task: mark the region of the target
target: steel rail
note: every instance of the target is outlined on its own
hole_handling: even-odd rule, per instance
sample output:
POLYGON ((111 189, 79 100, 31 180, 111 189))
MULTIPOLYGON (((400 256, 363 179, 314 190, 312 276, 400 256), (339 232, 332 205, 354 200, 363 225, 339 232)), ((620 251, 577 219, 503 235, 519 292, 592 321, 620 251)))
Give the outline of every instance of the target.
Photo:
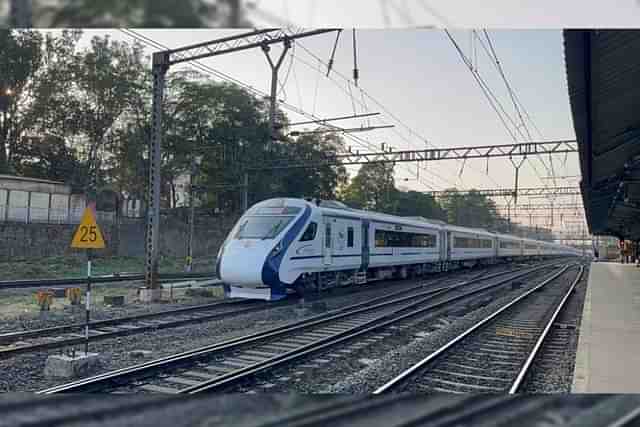
MULTIPOLYGON (((142 320, 193 312, 196 311, 206 311, 220 307, 239 305, 246 305, 257 302, 250 300, 230 300, 207 304, 190 306, 177 309, 115 318, 102 320, 96 320, 89 323, 90 328, 97 328, 125 323, 134 322, 142 320)), ((4 333, 0 333, 0 345, 6 345, 21 339, 38 337, 81 329, 85 327, 86 323, 76 323, 44 328, 4 333)))
POLYGON ((390 391, 407 379, 424 366, 432 362, 444 354, 448 350, 474 332, 504 312, 528 297, 532 294, 550 283, 568 270, 571 265, 567 265, 551 277, 535 287, 527 291, 469 328, 451 340, 434 352, 397 376, 375 390, 372 394, 380 394, 390 391))
MULTIPOLYGON (((178 327, 183 325, 210 321, 277 307, 281 305, 265 304, 258 306, 249 307, 231 311, 220 312, 175 320, 169 320, 163 323, 145 324, 110 332, 101 331, 99 327, 106 327, 108 323, 114 325, 140 322, 145 319, 175 315, 180 315, 180 313, 166 314, 171 312, 147 314, 138 317, 132 316, 129 322, 124 321, 125 318, 113 319, 95 322, 101 325, 95 328, 94 324, 90 324, 90 332, 98 332, 98 335, 89 335, 89 342, 101 341, 118 337, 133 335, 149 331, 154 331, 178 327)), ((37 351, 49 350, 59 348, 71 346, 86 342, 86 337, 78 333, 76 337, 53 341, 30 344, 30 345, 0 349, 0 359, 37 351)), ((204 309, 198 310, 194 309, 189 311, 196 313, 208 311, 204 309)), ((249 301, 240 301, 234 304, 241 305, 249 301)), ((190 312, 183 309, 179 309, 184 315, 190 312)), ((73 329, 78 329, 75 325, 73 329)), ((40 330, 33 332, 40 332, 40 330)))
MULTIPOLYGON (((384 296, 331 311, 299 321, 291 322, 282 326, 265 331, 227 340, 141 364, 120 369, 39 391, 38 394, 50 394, 62 392, 91 390, 97 387, 108 387, 112 381, 118 382, 124 379, 153 375, 156 371, 166 369, 211 355, 216 352, 225 351, 245 345, 259 342, 343 318, 414 299, 419 296, 423 296, 427 299, 437 296, 449 290, 457 289, 458 287, 486 280, 513 272, 503 272, 441 288, 431 289, 420 294, 407 296, 372 305, 371 304, 390 297, 384 296)), ((549 268, 549 264, 528 269, 489 287, 495 287, 529 274, 544 268, 549 268)), ((403 310, 421 303, 420 301, 403 307, 403 310)), ((462 297, 456 297, 441 303, 443 304, 462 297)))
POLYGON ((582 278, 584 271, 584 266, 580 266, 579 272, 566 294, 558 305, 549 321, 547 323, 522 367, 516 378, 512 384, 508 392, 509 394, 513 394, 517 393, 523 382, 525 377, 548 334, 555 322, 560 312, 564 307, 569 298, 582 278))
MULTIPOLYGON (((88 277, 76 277, 74 278, 38 279, 15 280, 7 281, 0 281, 0 291, 6 289, 14 289, 40 287, 59 286, 69 286, 86 284, 88 277)), ((91 283, 111 283, 129 281, 142 281, 146 277, 142 274, 134 273, 119 274, 104 276, 91 277, 91 283)), ((214 272, 202 272, 200 273, 172 273, 162 274, 159 276, 161 281, 188 279, 211 279, 216 278, 214 272)))

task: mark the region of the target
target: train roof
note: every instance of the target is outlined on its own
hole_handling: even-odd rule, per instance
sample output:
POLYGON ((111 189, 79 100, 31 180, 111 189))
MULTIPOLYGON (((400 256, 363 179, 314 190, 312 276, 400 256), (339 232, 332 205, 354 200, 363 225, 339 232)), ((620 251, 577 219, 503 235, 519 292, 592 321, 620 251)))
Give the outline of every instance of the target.
POLYGON ((524 241, 526 243, 538 243, 548 246, 552 246, 570 248, 570 247, 547 241, 537 240, 506 234, 489 231, 485 229, 466 227, 449 224, 443 221, 427 218, 420 216, 398 216, 371 211, 356 209, 352 208, 341 202, 333 200, 323 200, 307 198, 275 198, 256 203, 262 205, 268 205, 272 204, 283 205, 287 204, 300 206, 306 204, 318 209, 326 210, 332 212, 337 215, 341 215, 351 217, 355 219, 365 217, 368 219, 401 224, 411 226, 423 227, 427 226, 436 229, 444 229, 466 233, 473 233, 487 236, 507 239, 524 241))

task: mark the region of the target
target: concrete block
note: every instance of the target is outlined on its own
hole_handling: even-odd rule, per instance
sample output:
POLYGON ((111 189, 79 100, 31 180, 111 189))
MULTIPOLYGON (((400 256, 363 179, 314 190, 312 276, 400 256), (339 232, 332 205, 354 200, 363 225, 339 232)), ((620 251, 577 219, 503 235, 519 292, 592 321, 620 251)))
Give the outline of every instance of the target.
POLYGON ((53 295, 54 298, 65 298, 66 294, 66 289, 64 288, 50 288, 49 290, 53 295))
POLYGON ((123 306, 125 303, 125 296, 123 295, 111 296, 105 295, 104 298, 103 302, 105 305, 118 306, 123 306))
POLYGON ((136 358, 148 358, 152 356, 153 352, 148 350, 134 350, 130 352, 130 356, 136 358))
POLYGON ((162 297, 162 289, 139 288, 139 297, 141 302, 149 303, 153 302, 157 302, 161 301, 162 297))
POLYGON ((99 354, 95 353, 76 353, 75 357, 64 355, 52 355, 47 358, 44 373, 45 377, 50 378, 71 378, 82 377, 90 375, 100 367, 100 361, 99 354))

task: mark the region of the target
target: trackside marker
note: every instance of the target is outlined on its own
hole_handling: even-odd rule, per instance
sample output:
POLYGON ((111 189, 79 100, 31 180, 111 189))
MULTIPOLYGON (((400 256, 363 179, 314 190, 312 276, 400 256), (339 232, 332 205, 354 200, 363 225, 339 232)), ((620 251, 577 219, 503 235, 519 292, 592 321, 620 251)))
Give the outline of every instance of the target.
POLYGON ((81 221, 74 235, 71 245, 71 248, 86 249, 87 255, 87 279, 86 302, 85 344, 85 355, 88 356, 89 334, 90 315, 91 303, 91 274, 92 272, 91 249, 103 249, 106 247, 104 239, 100 229, 96 221, 95 207, 95 203, 90 203, 85 209, 82 216, 81 221))

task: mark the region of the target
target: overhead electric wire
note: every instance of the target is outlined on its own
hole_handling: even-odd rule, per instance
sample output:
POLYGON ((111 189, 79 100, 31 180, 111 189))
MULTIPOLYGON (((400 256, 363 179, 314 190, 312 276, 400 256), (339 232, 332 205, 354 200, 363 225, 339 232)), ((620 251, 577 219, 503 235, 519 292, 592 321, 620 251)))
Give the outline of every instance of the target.
MULTIPOLYGON (((207 74, 214 75, 224 80, 230 81, 246 89, 263 97, 268 95, 267 94, 249 85, 210 67, 197 60, 190 60, 189 63, 195 68, 199 69, 207 74)), ((145 44, 150 45, 159 50, 167 50, 171 48, 158 42, 131 29, 120 29, 121 32, 139 41, 142 40, 145 44)), ((301 116, 317 120, 321 120, 320 118, 303 110, 285 102, 279 100, 278 102, 285 108, 301 116)), ((371 148, 373 144, 357 136, 345 134, 345 137, 360 143, 364 143, 371 148)), ((427 187, 433 189, 432 185, 420 182, 427 187)))
MULTIPOLYGON (((410 134, 424 142, 427 139, 420 135, 405 123, 401 120, 381 103, 365 90, 361 87, 359 87, 364 101, 355 100, 364 107, 366 107, 364 100, 365 96, 386 113, 386 115, 390 117, 402 127, 407 130, 410 134)), ((312 52, 298 41, 298 44, 301 48, 304 51, 322 64, 325 65, 322 59, 312 52)), ((346 76, 335 69, 332 69, 333 74, 338 76, 348 84, 352 81, 346 76)), ((392 131, 410 145, 415 145, 396 129, 392 131)), ((344 89, 339 83, 332 78, 328 77, 330 81, 331 81, 339 87, 348 95, 350 95, 348 89, 344 89)), ((311 68, 318 71, 315 67, 304 60, 298 55, 296 59, 311 68)), ((424 170, 430 173, 426 167, 424 170)), ((439 146, 432 144, 436 148, 439 146)), ((441 180, 447 181, 440 177, 441 180)), ((498 184, 494 181, 497 186, 498 184)))
MULTIPOLYGON (((266 96, 266 93, 260 91, 238 80, 224 74, 203 64, 198 61, 189 61, 196 64, 191 64, 202 70, 203 70, 207 73, 216 75, 220 78, 229 80, 255 93, 257 93, 261 96, 266 96)), ((284 107, 297 114, 299 114, 305 117, 310 117, 317 120, 320 120, 316 115, 310 114, 283 101, 279 101, 284 107)), ((139 37, 154 45, 157 49, 168 49, 168 47, 159 43, 132 30, 128 30, 135 38, 139 37)), ((377 150, 377 147, 373 144, 356 135, 345 134, 346 137, 360 144, 364 144, 370 149, 377 150)), ((421 181, 422 184, 429 188, 434 189, 431 185, 421 181)), ((325 126, 334 127, 333 125, 325 124, 325 126)), ((448 182, 441 178, 440 179, 446 182, 448 182)), ((125 30, 122 30, 126 34, 125 30)))
MULTIPOLYGON (((513 139, 515 143, 519 142, 507 124, 504 118, 498 109, 499 108, 514 126, 523 139, 527 139, 523 133, 519 129, 512 118, 508 114, 489 86, 479 74, 479 72, 473 68, 469 62, 469 60, 453 37, 446 28, 445 32, 460 56, 462 60, 469 69, 482 90, 485 96, 498 116, 503 125, 509 134, 513 139)), ((536 167, 527 156, 527 159, 533 168, 540 181, 541 181, 545 188, 549 186, 545 183, 536 167)), ((498 60, 495 58, 487 52, 491 59, 498 60)), ((499 60, 497 64, 493 64, 499 67, 499 60)), ((543 161, 543 165, 548 169, 546 165, 543 161)), ((478 38, 481 42, 483 41, 479 38, 478 38)))
MULTIPOLYGON (((506 86, 508 92, 517 114, 520 120, 521 125, 525 129, 527 136, 529 142, 534 141, 522 115, 521 109, 524 110, 524 108, 518 100, 516 94, 507 78, 488 33, 485 28, 483 31, 489 46, 488 49, 481 37, 478 36, 476 31, 472 29, 472 33, 477 38, 487 55, 496 68, 506 86)), ((551 164, 551 170, 546 164, 542 158, 537 157, 550 175, 555 176, 552 160, 550 160, 551 164)), ((528 157, 527 160, 540 180, 542 181, 542 178, 539 172, 531 160, 528 157)), ((554 185, 558 185, 554 179, 554 185)), ((520 133, 524 140, 524 135, 520 133)), ((530 120, 530 116, 526 113, 530 120)), ((543 185, 547 186, 543 181, 543 185)))
MULTIPOLYGON (((355 98, 350 90, 350 80, 338 72, 334 70, 334 74, 342 77, 347 83, 347 89, 330 76, 328 79, 334 83, 339 88, 348 96, 349 96, 352 102, 356 102, 366 108, 366 104, 355 98)), ((312 55, 321 62, 320 66, 316 67, 298 56, 295 58, 300 62, 317 72, 321 73, 322 60, 312 55)), ((450 185, 456 186, 456 184, 425 168, 424 170, 431 175, 434 176, 450 185)), ((393 132, 410 144, 413 143, 395 129, 392 129, 393 132)), ((388 112, 385 107, 373 100, 387 112, 388 112)), ((308 51, 303 45, 299 45, 303 50, 308 51)), ((367 93, 361 88, 363 94, 367 93)), ((366 97, 372 98, 368 93, 366 97)))

